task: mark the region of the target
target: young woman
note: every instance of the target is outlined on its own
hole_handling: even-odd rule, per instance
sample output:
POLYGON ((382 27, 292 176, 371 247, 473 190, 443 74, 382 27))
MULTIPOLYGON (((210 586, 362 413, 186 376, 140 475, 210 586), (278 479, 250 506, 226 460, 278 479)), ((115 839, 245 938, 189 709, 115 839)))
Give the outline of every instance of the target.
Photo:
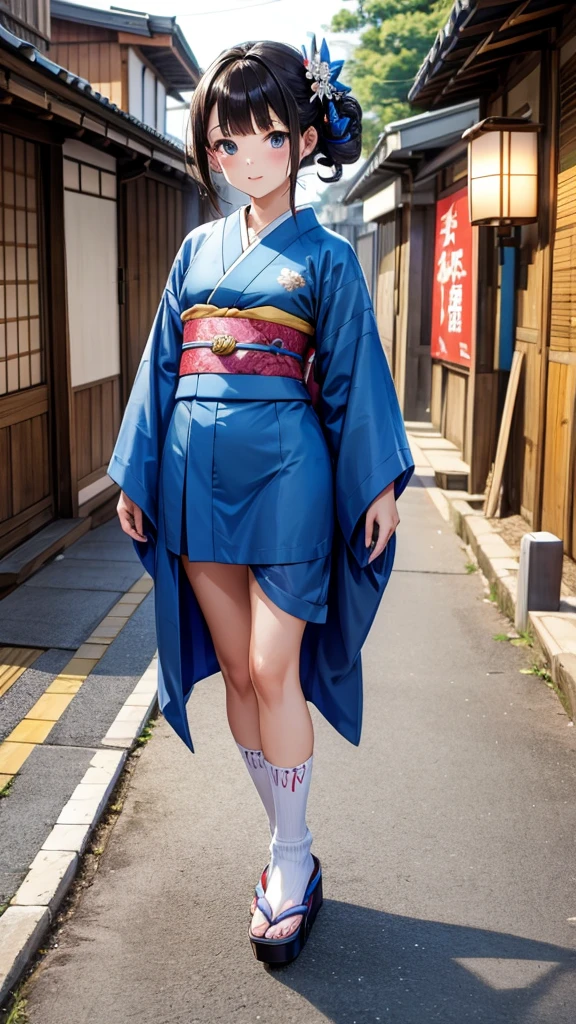
POLYGON ((327 181, 339 180, 343 166, 360 155, 361 109, 337 78, 343 62, 331 62, 324 42, 319 54, 314 40, 309 57, 288 45, 272 42, 245 43, 222 53, 201 78, 191 106, 191 156, 194 175, 216 205, 211 170, 251 197, 249 206, 192 230, 176 256, 136 378, 108 473, 120 485, 119 518, 155 581, 160 707, 170 724, 193 751, 185 705, 195 683, 220 670, 224 676, 229 726, 269 817, 271 859, 257 886, 249 935, 256 958, 269 963, 287 963, 300 953, 322 899, 322 874, 305 818, 313 761, 313 731, 307 700, 347 739, 359 744, 362 708, 361 650, 393 567, 398 516, 395 501, 406 487, 414 467, 391 375, 383 351, 363 273, 350 243, 320 225, 311 206, 295 208, 294 197, 298 167, 313 160, 335 169, 327 181))

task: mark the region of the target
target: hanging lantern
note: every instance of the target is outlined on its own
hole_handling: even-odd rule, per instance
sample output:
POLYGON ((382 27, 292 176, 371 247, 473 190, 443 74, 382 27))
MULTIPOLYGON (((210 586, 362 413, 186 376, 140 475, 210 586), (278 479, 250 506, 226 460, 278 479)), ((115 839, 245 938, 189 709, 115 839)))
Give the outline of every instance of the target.
POLYGON ((462 136, 468 140, 468 192, 470 222, 477 225, 520 225, 536 221, 538 213, 538 132, 542 126, 519 118, 489 117, 468 129, 462 136))

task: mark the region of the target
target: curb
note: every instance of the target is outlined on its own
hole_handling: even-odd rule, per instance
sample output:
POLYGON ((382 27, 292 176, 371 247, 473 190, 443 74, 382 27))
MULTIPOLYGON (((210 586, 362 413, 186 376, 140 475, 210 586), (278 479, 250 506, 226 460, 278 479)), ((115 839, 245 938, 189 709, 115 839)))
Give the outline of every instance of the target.
POLYGON ((102 742, 113 749, 102 749, 96 751, 84 776, 61 811, 56 823, 32 863, 27 874, 0 920, 0 1007, 20 979, 38 949, 74 879, 83 853, 117 783, 129 753, 155 709, 157 702, 157 661, 155 657, 120 710, 102 742))
MULTIPOLYGON (((434 472, 425 455, 408 431, 409 442, 416 462, 415 474, 444 518, 450 521, 455 531, 467 544, 477 561, 479 567, 494 590, 499 608, 511 621, 515 621, 519 561, 512 549, 478 510, 474 509, 460 493, 452 494, 428 483, 434 480, 434 472)), ((576 720, 576 597, 563 597, 559 612, 529 612, 529 619, 537 645, 535 654, 541 666, 548 664, 553 681, 566 699, 572 721, 576 720)))

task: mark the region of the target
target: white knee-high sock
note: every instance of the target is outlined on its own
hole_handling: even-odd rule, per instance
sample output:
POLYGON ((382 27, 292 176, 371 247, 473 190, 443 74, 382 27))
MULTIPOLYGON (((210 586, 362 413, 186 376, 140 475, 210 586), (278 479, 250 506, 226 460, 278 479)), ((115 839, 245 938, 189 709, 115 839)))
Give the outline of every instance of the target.
POLYGON ((236 741, 243 760, 259 794, 269 819, 270 832, 273 836, 276 822, 275 808, 270 779, 262 750, 253 750, 245 747, 236 741))
POLYGON ((276 827, 270 847, 272 856, 266 891, 266 895, 275 916, 285 902, 290 901, 297 905, 301 902, 315 863, 310 852, 312 837, 306 823, 306 809, 311 780, 313 759, 312 754, 306 762, 291 768, 278 767, 266 761, 274 802, 276 817, 276 827))

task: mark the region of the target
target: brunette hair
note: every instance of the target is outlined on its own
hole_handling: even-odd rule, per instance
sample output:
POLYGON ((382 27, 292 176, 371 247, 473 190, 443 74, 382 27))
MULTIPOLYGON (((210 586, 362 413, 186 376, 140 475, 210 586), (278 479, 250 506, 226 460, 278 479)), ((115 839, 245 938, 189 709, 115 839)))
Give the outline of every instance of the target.
POLYGON ((219 122, 224 134, 253 134, 255 123, 262 132, 271 128, 269 107, 288 129, 290 146, 290 206, 293 214, 296 182, 299 166, 299 136, 312 126, 318 131, 318 143, 314 151, 302 161, 302 166, 315 162, 335 170, 331 177, 319 179, 329 182, 339 181, 342 175, 342 165, 355 162, 360 157, 362 111, 358 102, 348 94, 333 100, 340 118, 349 118, 347 132, 349 139, 344 142, 332 136, 325 103, 314 95, 301 52, 290 45, 272 41, 241 43, 223 52, 203 74, 193 95, 190 110, 188 160, 191 173, 219 213, 218 196, 211 179, 207 151, 207 127, 211 110, 216 102, 219 122))

